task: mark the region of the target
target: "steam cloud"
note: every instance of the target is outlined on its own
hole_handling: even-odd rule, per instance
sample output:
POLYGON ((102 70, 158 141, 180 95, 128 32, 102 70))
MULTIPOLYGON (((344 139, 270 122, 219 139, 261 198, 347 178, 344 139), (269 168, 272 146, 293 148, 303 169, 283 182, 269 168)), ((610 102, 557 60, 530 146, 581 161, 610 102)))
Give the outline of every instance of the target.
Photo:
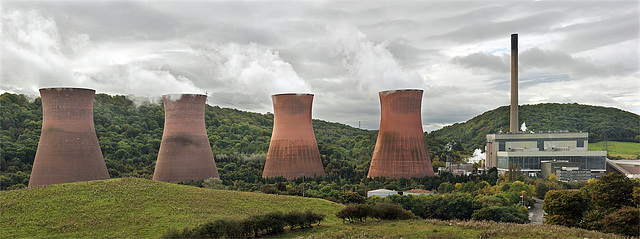
POLYGON ((36 11, 11 10, 2 15, 3 27, 1 60, 6 63, 2 72, 3 81, 0 90, 36 96, 40 87, 70 87, 95 88, 99 93, 126 94, 136 102, 157 102, 156 98, 164 94, 178 94, 189 93, 202 94, 209 93, 209 103, 251 110, 270 110, 270 94, 290 92, 311 92, 311 88, 303 79, 298 76, 291 65, 280 57, 278 52, 254 43, 245 44, 231 43, 223 45, 208 44, 208 48, 197 42, 137 42, 130 44, 116 43, 105 41, 94 42, 88 34, 78 33, 62 35, 55 21, 42 15, 36 11), (195 65, 209 70, 193 69, 192 62, 206 62, 195 65), (141 100, 140 96, 154 98, 154 100, 141 100))
POLYGON ((335 45, 334 53, 342 56, 342 63, 349 71, 351 79, 348 80, 361 91, 375 92, 387 90, 410 88, 417 88, 422 89, 425 87, 422 76, 418 72, 410 70, 405 70, 398 61, 387 48, 387 42, 382 42, 377 44, 368 40, 366 35, 360 31, 354 26, 346 24, 342 24, 333 29, 331 42, 335 45))

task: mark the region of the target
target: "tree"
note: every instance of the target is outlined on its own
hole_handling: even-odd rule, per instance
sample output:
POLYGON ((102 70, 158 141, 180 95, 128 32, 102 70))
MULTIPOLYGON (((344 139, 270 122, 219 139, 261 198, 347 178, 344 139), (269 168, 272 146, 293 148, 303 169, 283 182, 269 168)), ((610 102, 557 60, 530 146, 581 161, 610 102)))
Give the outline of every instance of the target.
POLYGON ((583 214, 588 208, 588 202, 579 191, 559 190, 552 190, 547 192, 542 209, 548 214, 545 218, 545 224, 559 225, 571 227, 579 226, 578 224, 582 218, 583 214))
POLYGON ((472 220, 487 220, 501 222, 525 223, 529 222, 527 211, 524 207, 510 206, 490 206, 492 207, 483 208, 475 211, 472 216, 472 220))
POLYGON ((605 232, 610 232, 619 234, 623 234, 629 236, 640 236, 640 209, 631 207, 624 207, 612 213, 604 216, 603 225, 605 232))
POLYGON ((340 192, 339 196, 345 204, 346 203, 350 203, 361 204, 366 202, 366 198, 362 196, 356 192, 350 191, 340 192))
POLYGON ((633 195, 634 187, 640 187, 640 182, 629 178, 622 174, 610 173, 600 177, 592 187, 588 187, 590 190, 591 203, 594 209, 609 211, 614 211, 626 206, 635 206, 633 195))

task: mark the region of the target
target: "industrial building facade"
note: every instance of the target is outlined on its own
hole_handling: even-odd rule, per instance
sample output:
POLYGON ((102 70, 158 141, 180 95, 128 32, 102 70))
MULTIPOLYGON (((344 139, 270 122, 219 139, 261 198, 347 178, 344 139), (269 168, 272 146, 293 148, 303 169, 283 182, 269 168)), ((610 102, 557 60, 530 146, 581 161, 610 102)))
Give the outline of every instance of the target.
POLYGON ((556 161, 578 163, 578 171, 583 170, 590 172, 586 179, 581 179, 578 181, 583 181, 589 178, 597 178, 606 171, 606 151, 588 151, 588 133, 584 132, 572 133, 563 132, 561 133, 539 133, 535 134, 529 133, 487 134, 487 144, 485 148, 486 156, 486 168, 496 167, 499 173, 504 173, 508 171, 510 163, 518 166, 523 174, 530 177, 542 177, 542 167, 544 162, 552 162, 556 161))

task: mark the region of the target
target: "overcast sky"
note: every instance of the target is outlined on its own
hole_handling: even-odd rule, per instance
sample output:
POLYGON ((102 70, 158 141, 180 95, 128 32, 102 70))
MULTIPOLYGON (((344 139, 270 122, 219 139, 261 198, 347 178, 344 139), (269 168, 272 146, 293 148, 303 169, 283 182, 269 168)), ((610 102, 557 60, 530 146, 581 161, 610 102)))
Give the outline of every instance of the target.
POLYGON ((357 126, 360 120, 363 128, 378 129, 380 113, 378 91, 416 87, 424 90, 422 113, 424 130, 431 131, 452 123, 465 121, 488 110, 509 104, 510 58, 510 33, 520 33, 519 104, 556 103, 576 103, 614 107, 640 114, 640 1, 627 1, 310 1, 192 1, 68 1, 22 2, 2 1, 1 67, 0 91, 34 95, 43 87, 74 87, 93 88, 99 93, 131 95, 156 99, 164 93, 207 93, 209 104, 262 113, 273 111, 270 95, 278 93, 302 92, 314 94, 313 118, 357 126))

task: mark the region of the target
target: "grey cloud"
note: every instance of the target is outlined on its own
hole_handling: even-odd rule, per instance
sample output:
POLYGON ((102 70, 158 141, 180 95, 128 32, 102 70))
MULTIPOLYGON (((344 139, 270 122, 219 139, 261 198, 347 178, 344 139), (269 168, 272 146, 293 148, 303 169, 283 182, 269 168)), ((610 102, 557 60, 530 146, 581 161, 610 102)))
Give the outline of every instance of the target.
POLYGON ((504 55, 498 56, 490 54, 486 54, 481 52, 477 52, 467 56, 461 57, 459 56, 452 58, 451 62, 462 66, 466 68, 478 70, 487 70, 493 72, 499 73, 510 72, 510 63, 509 56, 504 55))
POLYGON ((559 21, 564 18, 564 13, 559 11, 547 11, 512 20, 492 21, 484 21, 482 20, 467 24, 453 31, 444 34, 432 36, 435 38, 439 38, 446 39, 458 42, 474 42, 486 40, 490 40, 506 36, 513 32, 521 32, 538 33, 547 30, 549 25, 559 21))
POLYGON ((528 68, 546 68, 553 69, 560 72, 565 72, 577 78, 601 76, 613 76, 630 74, 638 69, 621 63, 606 64, 598 63, 588 59, 574 57, 564 52, 551 50, 545 50, 535 47, 524 51, 520 54, 519 59, 522 64, 523 71, 527 71, 528 68))
POLYGON ((640 18, 637 17, 639 13, 638 2, 636 2, 636 7, 624 12, 620 12, 617 16, 600 20, 598 21, 574 25, 565 28, 557 29, 560 31, 565 31, 570 33, 567 38, 560 42, 558 48, 570 52, 578 52, 626 41, 633 40, 637 40, 640 35, 640 18))
POLYGON ((153 97, 165 93, 187 91, 210 94, 209 103, 246 110, 263 112, 271 111, 270 94, 286 91, 307 91, 315 94, 314 117, 356 126, 359 120, 364 128, 378 128, 379 114, 378 91, 396 88, 424 88, 423 123, 430 128, 466 120, 480 113, 508 103, 508 56, 498 53, 507 48, 508 34, 517 30, 528 45, 520 54, 523 102, 545 102, 563 100, 596 98, 605 105, 617 104, 626 109, 640 109, 638 93, 630 90, 638 78, 638 48, 627 49, 638 33, 638 2, 551 1, 531 2, 473 2, 463 1, 337 2, 330 1, 298 2, 138 1, 134 2, 118 1, 54 1, 32 2, 4 1, 2 11, 1 74, 0 91, 36 94, 39 87, 65 85, 96 88, 98 92, 153 97), (610 87, 595 96, 592 88, 602 88, 597 82, 613 79, 621 84, 618 88, 610 87), (564 84, 574 87, 572 96, 559 90, 564 84), (9 19, 12 12, 19 12, 17 25, 9 19), (20 39, 18 30, 34 38, 20 39), (625 52, 623 58, 615 59, 616 52, 625 52), (604 51, 608 57, 597 57, 604 51))
MULTIPOLYGON (((519 55, 519 72, 525 73, 534 71, 537 69, 549 69, 558 72, 563 72, 569 74, 575 78, 602 76, 626 75, 637 71, 637 67, 622 63, 617 63, 603 64, 593 60, 578 57, 574 57, 564 52, 556 50, 546 50, 535 47, 521 52, 519 55)), ((500 56, 479 52, 464 56, 459 56, 452 58, 451 62, 466 68, 476 70, 500 73, 506 73, 510 71, 510 56, 505 54, 500 56)))

